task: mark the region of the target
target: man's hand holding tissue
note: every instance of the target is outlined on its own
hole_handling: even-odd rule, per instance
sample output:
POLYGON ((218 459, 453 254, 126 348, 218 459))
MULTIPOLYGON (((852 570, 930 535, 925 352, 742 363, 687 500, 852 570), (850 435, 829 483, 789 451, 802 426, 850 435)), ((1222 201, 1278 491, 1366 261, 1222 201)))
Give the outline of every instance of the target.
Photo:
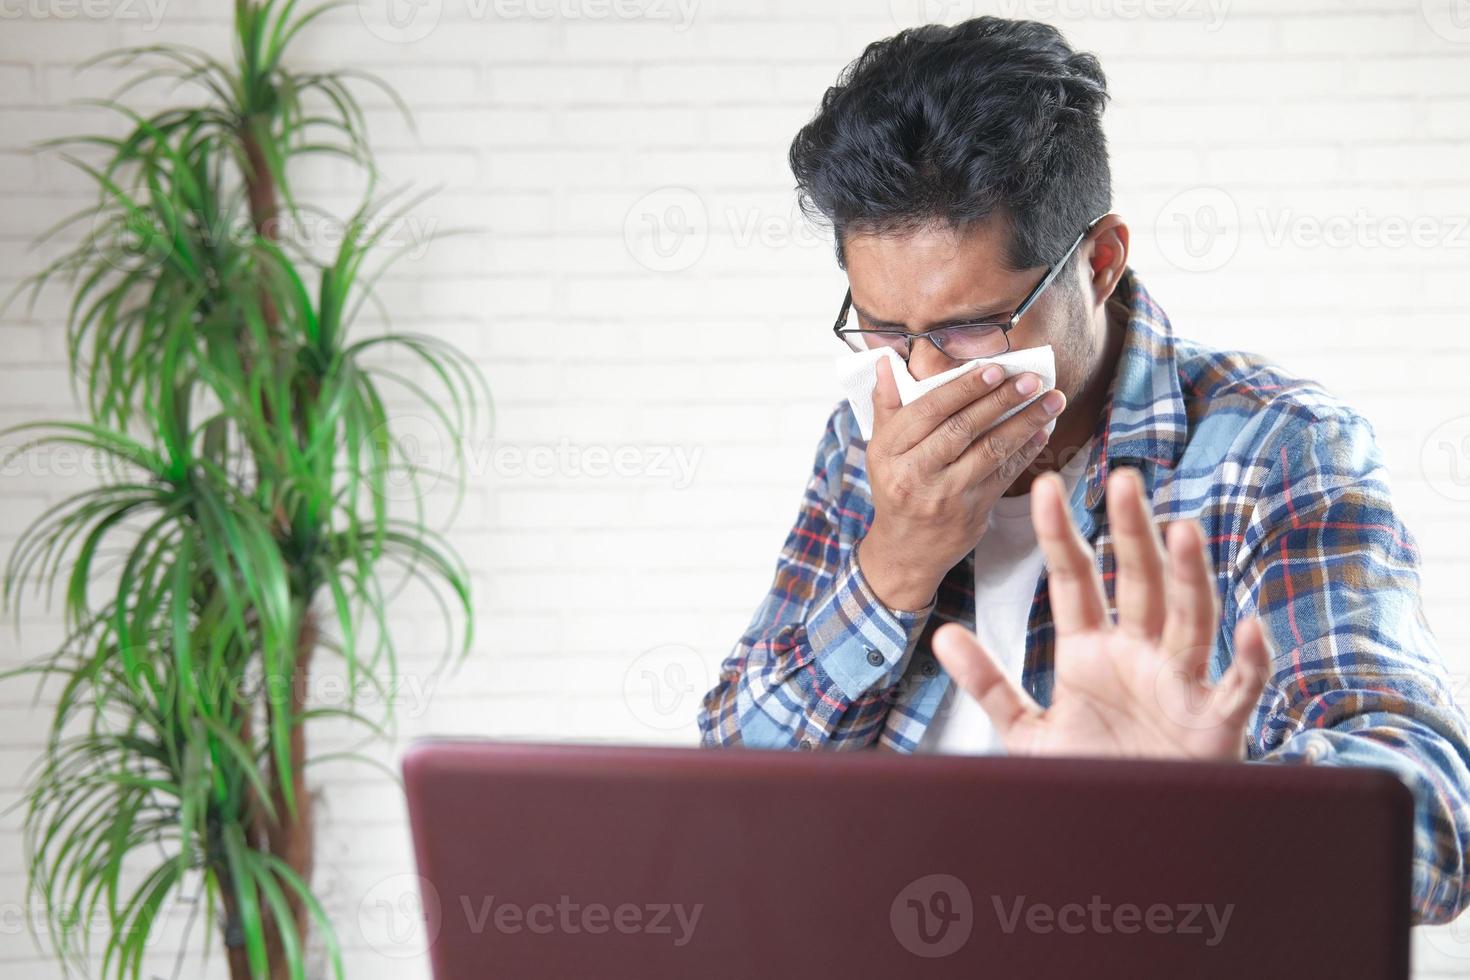
POLYGON ((1032 519, 1048 570, 1049 596, 1056 629, 1054 691, 1049 709, 1041 709, 966 628, 950 622, 934 632, 933 650, 945 669, 986 711, 1011 755, 1104 755, 1236 760, 1244 757, 1243 729, 1266 680, 1269 656, 1261 624, 1255 617, 1240 620, 1234 631, 1234 660, 1216 685, 1208 684, 1207 664, 1220 623, 1215 580, 1200 526, 1193 520, 1172 521, 1162 541, 1136 470, 1122 469, 1110 474, 1106 492, 1107 512, 1115 543, 1117 623, 1111 623, 1093 553, 1072 523, 1060 481, 1054 473, 1038 478, 1032 485, 1032 519))
POLYGON ((997 364, 973 370, 903 406, 889 362, 879 361, 874 396, 873 434, 867 446, 867 464, 874 508, 874 520, 858 549, 858 563, 873 592, 891 609, 914 610, 927 606, 947 572, 973 549, 985 531, 991 506, 1040 453, 1047 440, 1046 426, 1061 413, 1066 398, 1055 389, 1038 398, 1042 380, 1030 372, 1008 379, 997 364), (1034 399, 1032 405, 997 424, 1007 411, 1034 399))

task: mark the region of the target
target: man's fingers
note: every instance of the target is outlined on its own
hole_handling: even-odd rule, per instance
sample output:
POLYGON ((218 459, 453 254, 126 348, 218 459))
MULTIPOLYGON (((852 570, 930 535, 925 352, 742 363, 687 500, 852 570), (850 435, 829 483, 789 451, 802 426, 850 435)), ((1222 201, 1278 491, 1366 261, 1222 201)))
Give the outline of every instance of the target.
POLYGON ((1007 456, 1061 412, 1065 404, 1065 396, 1059 391, 1047 392, 1040 400, 1036 397, 1042 382, 1036 375, 1022 375, 1000 384, 989 393, 962 407, 940 423, 920 441, 918 448, 933 467, 948 466, 976 445, 988 451, 992 461, 997 462, 1007 456), (1032 403, 1003 422, 997 421, 1008 412, 1026 403, 1032 403), (1028 380, 1032 387, 1022 384, 1028 380))
POLYGON ((1162 640, 1164 651, 1170 657, 1183 658, 1185 669, 1198 668, 1207 660, 1219 623, 1219 615, 1215 575, 1206 552, 1203 531, 1193 519, 1171 522, 1166 535, 1168 576, 1165 592, 1167 608, 1162 640))
POLYGON ((1044 435, 1044 427, 1051 417, 1038 401, 972 440, 951 466, 966 486, 978 485, 990 477, 1003 481, 1003 491, 1045 445, 1048 437, 1044 435), (1038 442, 1030 441, 1039 434, 1043 434, 1038 442))
POLYGON ((876 367, 876 382, 873 394, 874 425, 873 430, 875 437, 878 432, 883 431, 891 418, 902 406, 890 357, 879 357, 876 367))
POLYGON ((999 736, 1003 739, 1013 724, 1029 716, 1042 714, 1042 710, 1030 696, 1005 674, 1004 669, 991 653, 982 646, 975 635, 959 624, 948 623, 936 630, 932 640, 933 652, 946 671, 962 690, 978 702, 991 720, 999 736))
POLYGON ((1110 475, 1106 491, 1107 514, 1113 537, 1116 565, 1115 591, 1119 628, 1135 636, 1152 642, 1161 636, 1165 621, 1164 580, 1165 556, 1162 543, 1152 518, 1152 509, 1138 470, 1118 469, 1110 475))
MULTIPOLYGON (((1004 369, 997 365, 977 365, 953 380, 925 393, 905 407, 903 413, 896 421, 892 442, 898 452, 904 452, 923 441, 938 429, 946 425, 957 412, 1007 386, 1004 369)), ((970 441, 978 434, 978 430, 968 436, 970 441)))
POLYGON ((1222 677, 1217 688, 1219 695, 1227 700, 1221 706, 1226 716, 1225 722, 1237 730, 1243 728, 1259 701, 1270 671, 1271 657, 1263 625, 1259 618, 1253 616, 1237 621, 1234 634, 1234 658, 1222 677))
POLYGON ((1018 422, 1013 434, 994 433, 976 441, 948 470, 957 475, 961 485, 968 487, 979 486, 989 481, 1003 493, 1028 466, 1032 464, 1046 446, 1047 438, 1043 430, 1028 434, 1029 425, 1018 415, 1002 424, 1002 428, 1018 422), (994 444, 990 444, 989 439, 999 440, 994 444))
POLYGON ((1061 478, 1053 472, 1038 477, 1032 484, 1032 519, 1047 567, 1049 598, 1058 635, 1101 629, 1108 625, 1104 594, 1091 549, 1081 537, 1072 521, 1061 478))

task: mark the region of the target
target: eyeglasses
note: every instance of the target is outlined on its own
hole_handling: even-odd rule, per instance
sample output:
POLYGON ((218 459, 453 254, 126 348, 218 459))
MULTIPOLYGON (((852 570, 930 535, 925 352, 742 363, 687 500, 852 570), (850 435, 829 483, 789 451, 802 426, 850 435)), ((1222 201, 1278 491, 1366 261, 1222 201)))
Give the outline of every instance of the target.
POLYGON ((1010 351, 1009 334, 1027 310, 1057 277, 1080 245, 1107 214, 1094 218, 1013 312, 1009 314, 969 323, 954 324, 926 331, 912 332, 888 329, 867 329, 847 326, 852 308, 851 289, 847 292, 832 331, 855 352, 891 346, 906 363, 911 355, 913 341, 925 337, 945 355, 958 360, 995 356, 1010 351))

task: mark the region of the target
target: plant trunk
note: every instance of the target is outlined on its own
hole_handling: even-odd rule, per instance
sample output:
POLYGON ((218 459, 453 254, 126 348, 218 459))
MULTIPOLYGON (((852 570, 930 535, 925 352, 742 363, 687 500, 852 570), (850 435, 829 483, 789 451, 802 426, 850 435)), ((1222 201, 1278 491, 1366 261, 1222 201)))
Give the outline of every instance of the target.
MULTIPOLYGON (((314 864, 313 802, 305 779, 306 745, 304 725, 294 720, 290 727, 290 773, 280 773, 272 757, 270 786, 277 820, 267 824, 266 832, 270 852, 293 871, 304 882, 310 885, 314 864), (294 813, 288 810, 286 800, 287 780, 295 803, 294 813)), ((307 698, 310 660, 317 640, 317 627, 314 614, 308 609, 304 612, 298 634, 289 705, 292 719, 299 719, 304 713, 307 698)), ((266 943, 271 980, 289 980, 290 973, 278 930, 272 921, 266 931, 266 943)), ((310 923, 305 905, 296 889, 284 888, 286 898, 302 948, 306 949, 310 923)))
POLYGON ((224 919, 223 927, 228 964, 231 980, 253 980, 247 953, 242 937, 237 934, 238 912, 238 903, 235 896, 233 882, 226 876, 220 876, 224 919))
MULTIPOLYGON (((290 726, 290 777, 279 771, 272 755, 267 783, 277 820, 270 820, 263 807, 253 806, 245 832, 250 847, 270 853, 289 867, 303 882, 310 883, 314 867, 314 806, 304 774, 306 747, 304 726, 297 721, 290 726), (286 807, 285 784, 288 778, 295 801, 294 814, 286 807)), ((243 937, 238 932, 238 915, 233 882, 221 877, 224 937, 231 980, 258 980, 251 971, 243 937)), ((289 707, 292 717, 300 717, 305 707, 308 693, 309 665, 318 638, 316 616, 308 609, 303 615, 297 641, 289 707)), ((270 980, 289 980, 290 970, 275 918, 262 902, 261 914, 270 980)), ((306 907, 294 888, 283 888, 303 950, 308 944, 310 921, 306 907)), ((241 733, 249 745, 250 726, 247 718, 241 733)))
MULTIPOLYGON (((253 848, 271 853, 309 886, 314 866, 313 802, 305 779, 306 746, 305 729, 299 721, 306 707, 311 659, 318 639, 318 626, 308 595, 299 596, 303 609, 295 643, 288 708, 292 720, 289 731, 289 773, 281 772, 272 753, 267 783, 275 816, 272 820, 262 807, 253 807, 246 828, 247 843, 253 848), (295 812, 286 805, 288 781, 295 812)), ((254 119, 241 122, 239 133, 249 169, 244 176, 253 225, 257 234, 271 241, 278 240, 279 205, 275 182, 258 138, 254 119)), ((223 898, 226 943, 231 980, 254 980, 242 939, 231 926, 238 922, 232 887, 226 882, 223 898)), ((289 980, 290 971, 278 923, 263 905, 262 921, 270 980, 289 980)), ((304 903, 294 887, 283 888, 302 950, 308 946, 310 920, 304 903)), ((268 297, 263 297, 262 310, 270 335, 274 336, 278 316, 268 297)), ((276 516, 278 535, 290 535, 290 521, 282 510, 276 516)), ((251 744, 248 715, 241 728, 247 744, 251 744)), ((272 708, 267 704, 267 727, 269 731, 272 708)))

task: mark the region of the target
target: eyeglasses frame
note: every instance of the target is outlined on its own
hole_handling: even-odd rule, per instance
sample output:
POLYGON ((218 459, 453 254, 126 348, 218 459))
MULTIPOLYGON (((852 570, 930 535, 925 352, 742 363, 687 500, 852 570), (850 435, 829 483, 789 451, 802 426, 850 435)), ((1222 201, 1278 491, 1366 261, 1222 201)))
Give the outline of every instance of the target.
POLYGON ((847 328, 846 324, 852 303, 851 288, 847 289, 841 309, 833 327, 834 335, 850 349, 855 349, 845 338, 849 336, 867 334, 890 336, 902 335, 907 339, 902 359, 906 363, 911 357, 914 340, 926 339, 943 353, 943 347, 933 339, 932 335, 970 326, 987 326, 998 325, 1003 332, 1006 342, 1005 350, 989 357, 1010 351, 1010 333, 1025 313, 1059 275, 1081 244, 1109 213, 1104 213, 1091 220, 1061 257, 1048 269, 1047 273, 1004 321, 992 320, 953 324, 927 331, 914 332, 880 329, 847 328))

